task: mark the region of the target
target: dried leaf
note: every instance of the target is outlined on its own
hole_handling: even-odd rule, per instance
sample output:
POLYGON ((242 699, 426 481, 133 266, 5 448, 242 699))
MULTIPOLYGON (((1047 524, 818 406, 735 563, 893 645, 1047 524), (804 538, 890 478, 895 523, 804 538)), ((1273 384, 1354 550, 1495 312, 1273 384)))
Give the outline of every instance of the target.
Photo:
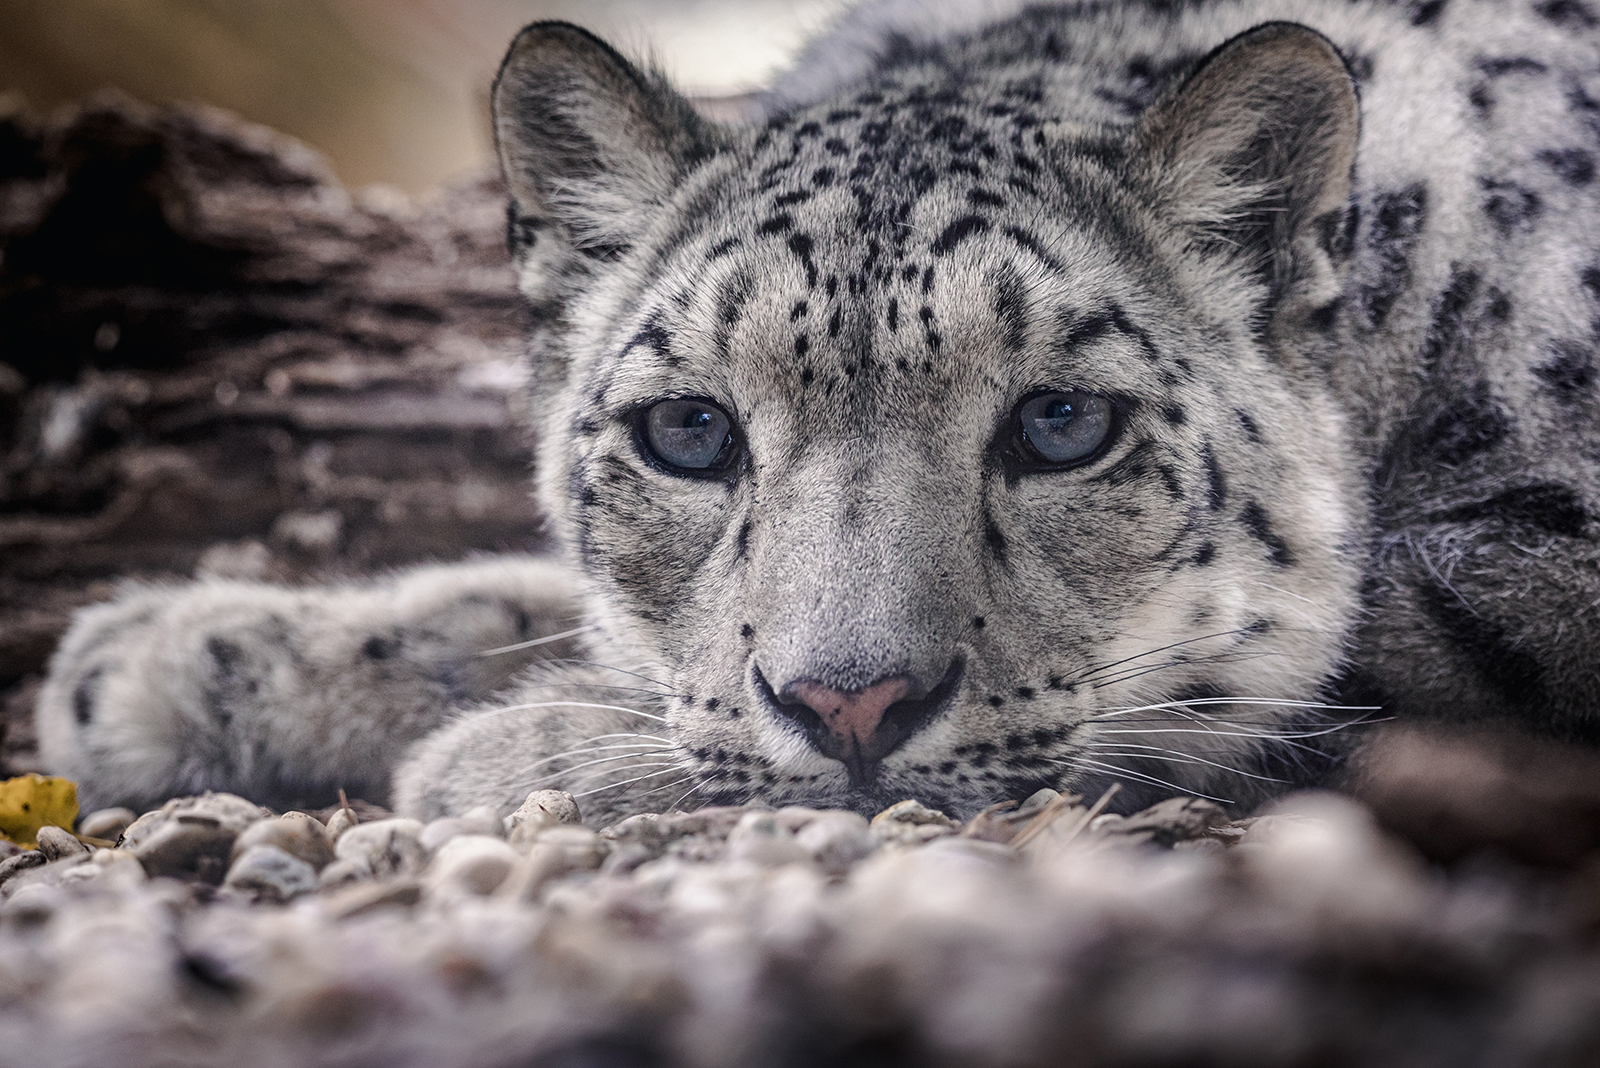
POLYGON ((65 778, 50 778, 30 774, 0 782, 0 835, 26 848, 35 848, 38 828, 49 825, 60 827, 70 832, 74 826, 78 815, 76 784, 65 778))

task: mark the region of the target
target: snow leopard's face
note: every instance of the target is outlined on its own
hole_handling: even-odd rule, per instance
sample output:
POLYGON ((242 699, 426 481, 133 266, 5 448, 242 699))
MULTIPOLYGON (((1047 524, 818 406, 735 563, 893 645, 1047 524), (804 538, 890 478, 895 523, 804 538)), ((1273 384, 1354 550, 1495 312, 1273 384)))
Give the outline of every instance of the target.
POLYGON ((567 27, 526 30, 498 84, 497 105, 525 291, 551 316, 540 344, 540 483, 551 515, 590 579, 606 657, 664 692, 671 737, 697 800, 844 805, 871 811, 908 796, 961 813, 1041 788, 1162 781, 1236 800, 1272 765, 1258 735, 1293 732, 1311 720, 1292 706, 1227 699, 1305 700, 1336 667, 1355 601, 1356 572, 1345 545, 1357 523, 1341 428, 1305 355, 1337 271, 1339 222, 1353 144, 1353 99, 1336 56, 1309 32, 1278 29, 1225 53, 1132 132, 1060 124, 1024 79, 957 84, 941 73, 902 69, 844 97, 743 132, 712 131, 594 41, 567 27), (1294 69, 1305 82, 1289 117, 1316 132, 1245 190, 1239 167, 1273 117, 1236 104, 1230 84, 1294 69))

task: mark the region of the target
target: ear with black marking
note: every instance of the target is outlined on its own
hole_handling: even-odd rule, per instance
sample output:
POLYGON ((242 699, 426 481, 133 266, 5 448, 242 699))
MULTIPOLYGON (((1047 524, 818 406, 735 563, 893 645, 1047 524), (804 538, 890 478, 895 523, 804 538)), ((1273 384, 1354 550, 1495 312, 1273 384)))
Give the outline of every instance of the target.
POLYGON ((1239 35, 1217 49, 1187 81, 1146 113, 1137 129, 1162 198, 1204 251, 1226 258, 1264 283, 1269 298, 1262 312, 1275 321, 1298 320, 1334 298, 1348 243, 1345 222, 1359 135, 1360 115, 1356 86, 1340 54, 1326 38, 1302 25, 1271 23, 1239 35))
POLYGON ((493 122, 502 169, 511 195, 510 239, 529 297, 539 301, 561 295, 563 277, 577 264, 611 257, 634 242, 658 205, 669 196, 684 170, 712 150, 712 129, 658 73, 640 71, 597 36, 563 22, 540 22, 525 27, 511 43, 492 92, 493 122))

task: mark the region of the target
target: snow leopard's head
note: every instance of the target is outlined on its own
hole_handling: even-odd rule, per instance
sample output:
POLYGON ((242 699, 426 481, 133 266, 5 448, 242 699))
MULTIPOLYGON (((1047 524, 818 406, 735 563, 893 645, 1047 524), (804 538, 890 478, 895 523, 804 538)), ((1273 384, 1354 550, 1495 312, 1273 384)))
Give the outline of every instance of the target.
POLYGON ((1275 23, 1228 42, 1128 127, 1073 124, 1056 111, 1043 72, 1051 60, 1015 42, 1003 67, 907 58, 835 98, 739 130, 709 124, 665 84, 576 27, 544 22, 517 37, 494 90, 496 131, 512 198, 510 233, 524 291, 543 318, 535 346, 539 480, 547 512, 590 583, 604 657, 665 693, 671 738, 696 800, 848 805, 870 811, 907 796, 963 812, 1048 785, 1092 791, 1111 778, 1241 799, 1293 749, 1262 740, 1317 722, 1301 706, 1337 668, 1357 600, 1352 540, 1362 518, 1343 428, 1319 376, 1348 246, 1347 205, 1358 124, 1355 91, 1340 57, 1320 35, 1275 23))

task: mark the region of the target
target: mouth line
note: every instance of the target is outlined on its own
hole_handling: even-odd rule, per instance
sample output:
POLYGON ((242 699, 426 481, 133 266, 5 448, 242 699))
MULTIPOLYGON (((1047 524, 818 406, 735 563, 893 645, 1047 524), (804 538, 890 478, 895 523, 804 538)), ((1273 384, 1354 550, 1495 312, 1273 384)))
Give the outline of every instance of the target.
POLYGON ((755 689, 773 717, 788 730, 800 733, 820 754, 844 764, 852 791, 870 792, 875 788, 881 762, 948 708, 964 676, 966 658, 958 654, 953 659, 940 681, 922 697, 894 702, 884 711, 879 731, 881 738, 875 737, 871 745, 864 747, 858 743, 845 748, 826 726, 821 717, 808 709, 789 708, 780 712, 776 693, 757 665, 752 660, 751 675, 755 689))

